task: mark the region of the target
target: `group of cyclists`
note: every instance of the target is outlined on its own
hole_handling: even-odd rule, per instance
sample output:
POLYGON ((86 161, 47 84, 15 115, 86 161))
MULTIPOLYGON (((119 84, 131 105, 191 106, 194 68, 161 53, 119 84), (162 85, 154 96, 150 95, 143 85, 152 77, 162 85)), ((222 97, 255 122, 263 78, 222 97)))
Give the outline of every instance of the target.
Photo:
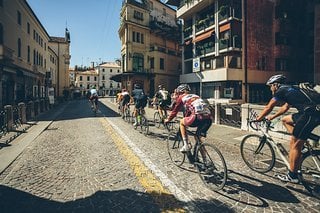
MULTIPOLYGON (((271 120, 287 112, 290 107, 296 108, 299 111, 295 114, 283 116, 282 121, 288 132, 291 134, 289 159, 290 167, 287 175, 279 175, 278 177, 281 181, 295 183, 299 183, 297 171, 304 142, 306 141, 311 133, 320 123, 320 117, 319 102, 310 99, 302 90, 295 86, 285 84, 286 77, 283 75, 274 75, 265 83, 269 86, 273 96, 257 118, 257 122, 265 118, 271 120), (279 111, 269 116, 275 106, 282 105, 279 111)), ((183 140, 183 146, 180 151, 185 153, 191 149, 186 132, 186 127, 197 127, 197 131, 202 137, 206 137, 207 131, 211 127, 213 118, 213 113, 207 101, 195 94, 190 93, 191 90, 188 84, 180 84, 170 96, 162 85, 159 85, 158 90, 153 98, 152 102, 156 107, 164 123, 168 123, 177 115, 179 111, 183 110, 183 117, 179 123, 181 135, 183 140), (167 109, 170 109, 170 114, 167 113, 167 109)), ((125 88, 118 94, 117 101, 121 107, 122 112, 130 103, 134 103, 134 126, 138 125, 137 116, 137 111, 147 106, 148 98, 139 84, 135 84, 131 96, 125 88)))

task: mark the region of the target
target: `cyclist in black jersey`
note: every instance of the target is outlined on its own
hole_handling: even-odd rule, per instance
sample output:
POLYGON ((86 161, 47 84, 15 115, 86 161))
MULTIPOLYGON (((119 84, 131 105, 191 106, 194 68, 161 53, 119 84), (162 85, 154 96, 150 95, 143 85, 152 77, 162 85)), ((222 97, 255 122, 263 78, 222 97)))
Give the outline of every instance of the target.
POLYGON ((299 183, 297 172, 299 163, 301 156, 301 151, 303 147, 304 142, 307 140, 313 129, 320 125, 320 112, 317 108, 317 103, 313 102, 305 93, 303 93, 299 87, 290 85, 286 85, 284 84, 286 77, 282 75, 274 75, 267 81, 267 85, 270 86, 271 92, 272 90, 273 97, 266 106, 257 118, 257 120, 261 120, 270 113, 277 104, 281 103, 283 104, 279 110, 279 111, 274 114, 267 117, 268 120, 271 120, 283 114, 288 111, 291 106, 295 108, 299 111, 296 113, 291 115, 287 115, 282 118, 282 121, 288 132, 291 134, 289 159, 290 167, 287 175, 278 175, 279 179, 286 182, 299 183))

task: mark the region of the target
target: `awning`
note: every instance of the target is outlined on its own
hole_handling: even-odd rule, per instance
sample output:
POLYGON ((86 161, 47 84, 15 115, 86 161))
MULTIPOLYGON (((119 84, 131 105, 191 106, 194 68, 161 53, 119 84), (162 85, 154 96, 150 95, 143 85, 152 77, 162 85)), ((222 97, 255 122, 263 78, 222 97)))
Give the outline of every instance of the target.
POLYGON ((114 75, 109 78, 109 79, 117 82, 121 82, 122 78, 129 76, 140 75, 140 76, 142 75, 148 77, 152 77, 156 74, 153 73, 143 72, 125 72, 123 73, 114 75))
POLYGON ((231 26, 229 22, 228 24, 223 25, 219 27, 219 32, 223 32, 230 29, 231 26))
POLYGON ((208 31, 199 35, 194 39, 193 40, 192 42, 194 43, 208 38, 211 37, 211 36, 214 32, 214 30, 209 30, 211 31, 208 31))

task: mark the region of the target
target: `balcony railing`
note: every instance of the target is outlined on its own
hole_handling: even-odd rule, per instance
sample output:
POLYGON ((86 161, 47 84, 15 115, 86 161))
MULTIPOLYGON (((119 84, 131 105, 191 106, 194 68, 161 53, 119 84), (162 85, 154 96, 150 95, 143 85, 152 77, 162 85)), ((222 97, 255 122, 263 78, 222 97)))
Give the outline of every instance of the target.
POLYGON ((9 60, 11 61, 15 60, 13 58, 13 52, 15 51, 3 45, 0 45, 0 60, 9 60))

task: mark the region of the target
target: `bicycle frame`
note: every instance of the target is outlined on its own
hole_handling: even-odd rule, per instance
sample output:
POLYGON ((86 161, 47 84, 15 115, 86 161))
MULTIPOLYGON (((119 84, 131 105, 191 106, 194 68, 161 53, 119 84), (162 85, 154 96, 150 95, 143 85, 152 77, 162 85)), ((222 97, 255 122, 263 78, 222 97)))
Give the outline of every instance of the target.
POLYGON ((290 166, 287 156, 282 153, 283 151, 288 152, 285 150, 281 150, 282 149, 284 149, 281 143, 279 142, 275 142, 270 134, 268 133, 270 128, 270 124, 266 123, 266 126, 264 127, 260 127, 260 129, 258 131, 262 134, 262 138, 266 141, 259 145, 258 149, 255 151, 259 152, 262 148, 264 144, 268 142, 276 153, 279 155, 282 161, 286 166, 289 170, 290 166), (280 149, 279 146, 280 146, 282 148, 280 149))

